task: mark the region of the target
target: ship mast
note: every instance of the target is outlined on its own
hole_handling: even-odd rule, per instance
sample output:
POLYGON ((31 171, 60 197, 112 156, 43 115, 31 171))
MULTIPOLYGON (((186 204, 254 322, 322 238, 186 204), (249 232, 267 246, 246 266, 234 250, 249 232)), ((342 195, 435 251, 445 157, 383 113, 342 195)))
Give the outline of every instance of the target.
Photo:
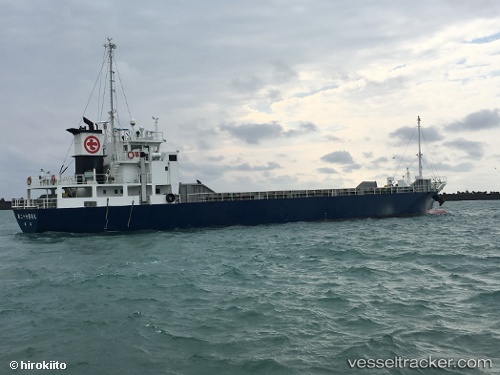
POLYGON ((108 51, 109 63, 109 75, 110 97, 110 109, 109 113, 110 117, 111 133, 111 141, 112 145, 113 155, 116 155, 115 129, 114 126, 115 120, 114 97, 114 86, 113 57, 113 49, 116 49, 116 45, 111 42, 113 38, 108 38, 108 44, 105 45, 108 51))
POLYGON ((158 133, 158 123, 159 117, 152 116, 152 117, 155 122, 155 131, 157 135, 158 133))
POLYGON ((419 162, 419 170, 418 179, 422 179, 422 161, 421 142, 421 128, 420 121, 421 121, 419 116, 417 116, 418 132, 418 154, 417 154, 419 162))

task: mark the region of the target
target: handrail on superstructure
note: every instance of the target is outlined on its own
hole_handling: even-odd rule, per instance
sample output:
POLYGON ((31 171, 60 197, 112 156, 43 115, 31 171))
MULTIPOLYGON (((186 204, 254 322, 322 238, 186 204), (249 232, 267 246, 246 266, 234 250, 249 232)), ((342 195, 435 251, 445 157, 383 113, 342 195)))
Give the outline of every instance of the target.
POLYGON ((11 206, 14 209, 35 209, 39 208, 43 209, 48 208, 57 208, 57 198, 53 198, 43 197, 45 198, 27 199, 20 198, 18 199, 12 199, 11 206))
MULTIPOLYGON (((126 174, 117 176, 113 176, 106 173, 102 174, 95 174, 91 172, 85 172, 87 173, 64 176, 62 176, 53 180, 48 178, 33 181, 29 188, 32 189, 50 189, 55 188, 59 185, 77 185, 110 184, 136 184, 140 182, 140 174, 138 173, 126 174)), ((147 182, 148 184, 152 183, 152 173, 147 173, 147 182)))

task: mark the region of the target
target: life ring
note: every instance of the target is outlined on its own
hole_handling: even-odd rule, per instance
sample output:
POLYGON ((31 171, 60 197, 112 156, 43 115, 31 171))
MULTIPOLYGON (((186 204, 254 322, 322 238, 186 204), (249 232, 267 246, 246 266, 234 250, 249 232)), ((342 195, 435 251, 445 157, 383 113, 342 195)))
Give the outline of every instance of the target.
POLYGON ((52 175, 51 178, 51 182, 54 186, 55 185, 57 180, 55 175, 52 175))
POLYGON ((134 152, 130 151, 127 153, 127 157, 130 159, 133 159, 134 157, 134 152))
POLYGON ((172 203, 174 202, 176 198, 174 194, 169 193, 169 194, 166 195, 166 200, 168 203, 172 203))
POLYGON ((27 179, 27 183, 28 187, 30 184, 31 186, 32 180, 31 176, 28 176, 27 179))

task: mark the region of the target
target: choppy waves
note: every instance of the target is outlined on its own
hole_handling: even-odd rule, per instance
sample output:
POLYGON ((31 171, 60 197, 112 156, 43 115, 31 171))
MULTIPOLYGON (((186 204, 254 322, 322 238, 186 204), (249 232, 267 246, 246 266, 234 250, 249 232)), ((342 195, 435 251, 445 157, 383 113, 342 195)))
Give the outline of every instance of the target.
POLYGON ((53 234, 25 235, 19 233, 8 213, 1 212, 1 293, 0 318, 3 341, 0 364, 5 370, 11 360, 39 361, 56 360, 66 362, 68 374, 106 373, 111 374, 324 374, 371 371, 349 368, 347 359, 367 358, 488 358, 493 360, 494 369, 377 369, 377 374, 483 374, 498 373, 500 338, 500 242, 498 222, 500 202, 451 202, 446 204, 446 214, 411 218, 280 225, 132 234, 84 235, 53 234))

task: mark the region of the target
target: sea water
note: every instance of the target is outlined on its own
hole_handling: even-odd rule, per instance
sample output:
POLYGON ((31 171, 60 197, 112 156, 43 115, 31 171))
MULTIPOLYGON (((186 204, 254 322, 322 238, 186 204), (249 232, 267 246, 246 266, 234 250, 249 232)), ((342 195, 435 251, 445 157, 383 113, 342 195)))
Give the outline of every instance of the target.
POLYGON ((122 234, 21 234, 11 211, 0 211, 0 374, 18 373, 83 374, 232 374, 500 374, 500 201, 445 202, 444 214, 401 218, 305 223, 122 234))

